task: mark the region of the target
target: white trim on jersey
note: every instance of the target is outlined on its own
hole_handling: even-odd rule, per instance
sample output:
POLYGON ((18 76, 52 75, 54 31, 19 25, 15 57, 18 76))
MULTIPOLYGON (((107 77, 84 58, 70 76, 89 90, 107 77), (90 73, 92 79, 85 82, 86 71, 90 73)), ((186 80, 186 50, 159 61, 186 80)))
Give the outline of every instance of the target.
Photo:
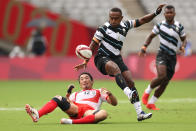
POLYGON ((120 55, 120 50, 117 49, 112 46, 106 42, 104 41, 102 41, 102 44, 110 51, 114 54, 116 55, 120 55))
POLYGON ((157 35, 159 32, 158 28, 156 27, 158 26, 154 26, 152 32, 157 35))
POLYGON ((94 36, 95 38, 101 41, 103 37, 103 34, 99 31, 97 30, 94 36))
POLYGON ((168 29, 167 27, 163 26, 161 26, 160 29, 164 31, 165 32, 166 32, 171 36, 176 37, 174 38, 179 38, 179 34, 176 32, 172 30, 174 29, 168 29))
POLYGON ((179 50, 178 49, 177 47, 172 44, 168 42, 159 35, 160 42, 164 45, 175 51, 179 50))
POLYGON ((109 29, 107 29, 106 32, 106 34, 115 39, 119 41, 122 41, 123 42, 125 38, 124 36, 119 33, 115 33, 115 32, 109 29))

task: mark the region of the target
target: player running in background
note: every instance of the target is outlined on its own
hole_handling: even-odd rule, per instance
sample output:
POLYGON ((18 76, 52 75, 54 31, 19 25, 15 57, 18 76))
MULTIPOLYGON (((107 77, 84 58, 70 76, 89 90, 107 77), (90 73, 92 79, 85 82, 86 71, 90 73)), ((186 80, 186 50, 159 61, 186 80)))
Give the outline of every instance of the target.
POLYGON ((117 100, 113 94, 108 90, 104 88, 98 89, 93 89, 93 78, 90 73, 84 72, 79 75, 79 83, 82 90, 81 91, 72 93, 70 96, 66 98, 61 96, 56 96, 51 100, 47 103, 38 111, 30 106, 30 105, 26 104, 25 108, 27 112, 31 117, 33 121, 33 122, 37 122, 42 116, 47 114, 53 111, 58 106, 61 110, 69 115, 70 119, 62 118, 61 120, 61 124, 80 124, 97 123, 106 119, 108 115, 106 111, 100 109, 102 102, 106 102, 114 106, 118 105, 117 104, 117 100))
POLYGON ((180 48, 180 51, 184 53, 184 49, 186 46, 186 36, 184 32, 184 28, 179 22, 174 20, 175 15, 176 15, 174 6, 170 5, 167 5, 164 10, 165 21, 162 21, 162 22, 155 25, 153 29, 151 34, 148 36, 140 52, 140 56, 144 56, 146 52, 146 48, 148 47, 152 40, 156 35, 159 35, 160 42, 160 46, 156 59, 156 61, 157 77, 151 81, 150 85, 146 88, 142 97, 142 101, 146 106, 149 109, 155 110, 159 110, 160 109, 156 108, 155 103, 158 99, 163 93, 166 88, 166 87, 173 76, 175 72, 176 58, 176 53, 180 48), (148 100, 149 96, 153 89, 156 89, 154 93, 154 94, 148 102, 148 100), (182 41, 182 45, 181 43, 180 41, 182 41))
MULTIPOLYGON (((112 8, 109 13, 109 22, 107 22, 102 26, 101 26, 97 29, 95 34, 90 45, 90 49, 94 52, 95 52, 97 47, 99 49, 98 50, 94 60, 94 62, 97 68, 102 74, 111 76, 115 77, 116 82, 118 85, 124 92, 127 96, 130 101, 134 106, 136 110, 138 122, 149 118, 152 116, 152 112, 147 114, 142 111, 141 102, 140 104, 139 96, 131 77, 131 73, 128 69, 126 65, 124 63, 122 57, 120 53, 123 45, 123 42, 129 30, 133 28, 138 27, 144 24, 149 22, 155 17, 159 14, 160 14, 164 5, 164 4, 158 7, 155 12, 142 17, 142 18, 137 19, 133 20, 128 20, 124 22, 122 20, 123 18, 121 9, 117 8, 112 8)), ((85 60, 82 64, 75 66, 75 69, 78 70, 86 67, 89 60, 85 60)))

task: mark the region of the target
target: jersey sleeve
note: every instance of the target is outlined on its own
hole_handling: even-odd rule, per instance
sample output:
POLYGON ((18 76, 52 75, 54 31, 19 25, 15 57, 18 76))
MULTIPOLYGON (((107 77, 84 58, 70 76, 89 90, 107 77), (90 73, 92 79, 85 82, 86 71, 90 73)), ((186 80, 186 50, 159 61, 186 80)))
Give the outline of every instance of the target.
POLYGON ((76 92, 75 92, 71 94, 69 98, 72 102, 75 102, 76 98, 76 92))
POLYGON ((100 27, 96 30, 96 31, 94 35, 94 38, 98 39, 100 41, 103 39, 105 30, 102 26, 100 27))
POLYGON ((160 26, 161 25, 157 24, 153 27, 152 32, 157 35, 158 33, 159 35, 159 28, 160 26))
POLYGON ((186 35, 184 31, 184 27, 180 24, 179 31, 180 37, 184 37, 186 35))
POLYGON ((134 24, 135 20, 129 20, 125 21, 125 24, 129 30, 133 28, 134 28, 134 24))

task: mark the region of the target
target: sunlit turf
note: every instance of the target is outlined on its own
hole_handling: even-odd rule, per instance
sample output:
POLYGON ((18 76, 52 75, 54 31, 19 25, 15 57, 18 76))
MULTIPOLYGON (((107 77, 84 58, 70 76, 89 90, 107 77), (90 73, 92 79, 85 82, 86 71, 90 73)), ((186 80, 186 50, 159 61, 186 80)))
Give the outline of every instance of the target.
MULTIPOLYGON (((148 131, 173 131, 171 130, 180 131, 196 131, 196 81, 172 81, 169 85, 162 97, 158 101, 156 105, 161 109, 158 111, 150 111, 143 105, 143 110, 147 112, 153 112, 153 118, 142 122, 137 122, 136 113, 132 105, 129 103, 127 98, 116 84, 114 81, 96 81, 95 79, 94 88, 105 87, 112 91, 113 94, 117 97, 118 101, 118 106, 114 107, 104 103, 102 108, 107 110, 109 114, 108 119, 98 124, 72 125, 61 125, 59 122, 62 117, 67 117, 67 115, 65 114, 58 108, 53 112, 41 118, 38 123, 33 123, 29 116, 26 114, 25 110, 22 109, 27 103, 38 109, 48 101, 55 95, 60 95, 64 96, 66 93, 66 88, 68 84, 74 83, 76 87, 74 91, 79 91, 79 85, 77 81, 0 81, 0 129, 3 131, 24 131, 22 130, 32 131, 36 130, 41 131, 69 130, 70 131, 101 131, 105 130, 110 131, 139 131, 143 130, 148 131)), ((134 81, 141 98, 143 91, 149 83, 149 81, 134 81)))

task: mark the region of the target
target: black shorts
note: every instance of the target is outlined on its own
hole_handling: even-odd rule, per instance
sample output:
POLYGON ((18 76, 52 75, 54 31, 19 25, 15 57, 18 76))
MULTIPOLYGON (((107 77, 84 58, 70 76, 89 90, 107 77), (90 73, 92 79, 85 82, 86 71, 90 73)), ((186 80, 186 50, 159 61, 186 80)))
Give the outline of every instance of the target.
POLYGON ((127 66, 125 65, 123 61, 122 56, 118 56, 114 58, 111 58, 106 56, 96 55, 94 61, 95 65, 100 72, 104 75, 108 75, 105 69, 105 65, 108 61, 112 61, 117 64, 121 71, 122 72, 126 71, 127 70, 128 70, 127 66))
POLYGON ((176 60, 176 55, 170 55, 166 52, 162 51, 159 51, 156 58, 156 65, 165 65, 167 68, 167 76, 170 80, 172 78, 175 72, 176 60))

